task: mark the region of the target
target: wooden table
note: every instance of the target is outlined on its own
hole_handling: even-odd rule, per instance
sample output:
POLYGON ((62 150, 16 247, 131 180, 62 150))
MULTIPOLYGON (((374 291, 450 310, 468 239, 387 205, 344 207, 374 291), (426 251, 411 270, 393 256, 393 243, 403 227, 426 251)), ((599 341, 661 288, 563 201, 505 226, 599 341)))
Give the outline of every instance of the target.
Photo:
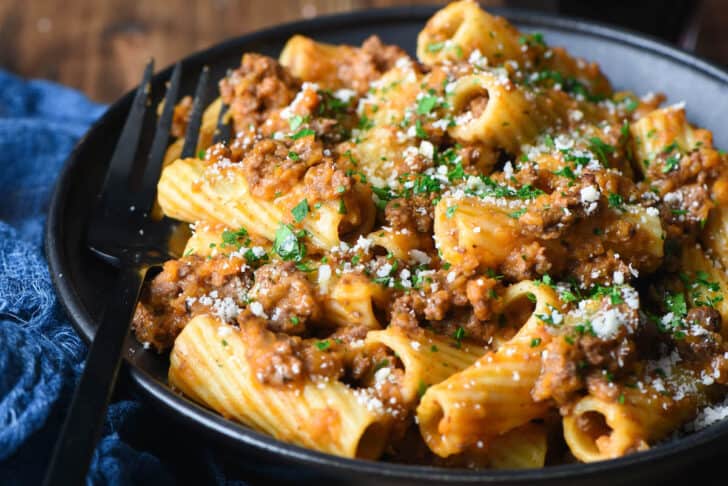
MULTIPOLYGON (((82 90, 95 100, 109 102, 136 84, 145 62, 152 55, 160 66, 164 66, 187 54, 231 37, 282 22, 356 9, 422 3, 409 0, 89 0, 2 0, 0 7, 0 66, 23 76, 51 79, 82 90)), ((705 0, 700 18, 700 33, 696 52, 728 65, 728 10, 722 0, 705 0)), ((546 9, 553 11, 558 8, 558 0, 488 0, 480 2, 487 6, 503 5, 546 9)))

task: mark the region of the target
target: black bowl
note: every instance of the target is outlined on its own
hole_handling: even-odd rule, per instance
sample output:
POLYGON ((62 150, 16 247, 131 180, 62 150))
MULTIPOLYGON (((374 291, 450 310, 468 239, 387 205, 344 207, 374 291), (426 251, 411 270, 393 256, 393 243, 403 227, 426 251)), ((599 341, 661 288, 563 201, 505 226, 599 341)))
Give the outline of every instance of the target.
MULTIPOLYGON (((334 478, 380 484, 428 483, 549 484, 617 484, 665 478, 718 451, 728 440, 728 421, 683 438, 654 447, 649 451, 606 462, 557 466, 532 471, 469 471, 404 465, 340 458, 281 442, 228 420, 170 391, 166 379, 168 359, 145 350, 130 336, 127 343, 126 359, 132 381, 146 397, 164 413, 206 436, 232 453, 255 454, 303 471, 321 473, 334 478)), ((629 89, 641 94, 651 91, 665 91, 670 102, 686 101, 689 118, 695 123, 713 130, 718 146, 728 147, 728 131, 721 122, 728 110, 728 74, 715 66, 661 43, 633 34, 588 22, 523 11, 496 10, 525 31, 542 31, 549 44, 566 46, 572 53, 599 62, 617 89, 629 89)), ((58 181, 47 221, 46 250, 55 287, 78 332, 89 341, 93 336, 103 307, 116 271, 93 257, 82 244, 89 213, 134 94, 128 93, 112 106, 79 143, 70 156, 58 181)), ((358 12, 287 24, 230 40, 184 59, 183 92, 191 93, 198 73, 203 65, 210 65, 213 79, 221 78, 227 69, 237 66, 243 52, 252 51, 276 56, 290 35, 300 33, 325 42, 358 44, 372 33, 414 53, 417 33, 436 9, 432 7, 411 7, 358 12)), ((171 73, 169 68, 153 77, 153 101, 161 99, 164 83, 171 73)))

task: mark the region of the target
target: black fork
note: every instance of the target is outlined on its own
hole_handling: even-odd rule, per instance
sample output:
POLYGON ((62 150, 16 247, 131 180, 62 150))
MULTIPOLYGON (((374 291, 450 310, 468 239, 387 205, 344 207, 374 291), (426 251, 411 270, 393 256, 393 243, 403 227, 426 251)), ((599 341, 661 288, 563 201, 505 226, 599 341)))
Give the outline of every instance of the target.
MULTIPOLYGON (((151 81, 154 61, 149 61, 111 159, 104 183, 91 217, 87 233, 87 243, 93 253, 107 262, 119 268, 119 276, 109 296, 105 311, 90 348, 83 373, 76 389, 44 480, 46 486, 83 484, 120 367, 122 351, 142 285, 148 270, 177 255, 170 249, 169 240, 175 225, 171 220, 154 221, 150 215, 156 195, 156 187, 160 174, 180 85, 182 72, 181 65, 176 65, 169 81, 162 112, 157 121, 156 128, 138 189, 132 190, 131 181, 144 120, 150 115, 151 81)), ((203 101, 210 72, 205 66, 199 78, 181 157, 194 157, 202 118, 203 101)))

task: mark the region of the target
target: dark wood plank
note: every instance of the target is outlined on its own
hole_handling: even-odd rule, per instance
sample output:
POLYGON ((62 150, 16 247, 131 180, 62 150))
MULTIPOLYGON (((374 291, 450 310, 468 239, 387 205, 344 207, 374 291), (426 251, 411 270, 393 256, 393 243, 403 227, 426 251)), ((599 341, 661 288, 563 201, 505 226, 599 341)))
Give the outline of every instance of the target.
MULTIPOLYGON (((107 102, 112 101, 135 84, 146 60, 153 55, 159 67, 165 66, 187 54, 227 38, 286 21, 355 9, 421 3, 410 0, 268 0, 264 2, 243 0, 174 0, 156 1, 134 0, 107 0, 100 2, 92 0, 3 0, 0 7, 0 66, 27 77, 39 77, 54 80, 82 90, 95 100, 107 102)), ((700 33, 697 42, 697 52, 721 63, 728 63, 728 11, 721 0, 705 0, 699 21, 700 33)), ((538 2, 527 0, 489 0, 480 3, 491 6, 503 4, 532 7, 538 5, 551 11, 558 7, 558 1, 538 2)))

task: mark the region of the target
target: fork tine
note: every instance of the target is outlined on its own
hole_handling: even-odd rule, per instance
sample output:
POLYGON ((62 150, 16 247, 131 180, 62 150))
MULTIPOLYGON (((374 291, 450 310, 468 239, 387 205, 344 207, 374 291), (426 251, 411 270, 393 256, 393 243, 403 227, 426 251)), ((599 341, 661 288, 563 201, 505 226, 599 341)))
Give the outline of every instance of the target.
POLYGON ((129 192, 128 187, 129 179, 138 146, 144 118, 146 112, 152 74, 154 69, 154 60, 150 59, 146 66, 142 80, 137 90, 129 113, 126 120, 120 137, 117 143, 110 162, 101 192, 105 200, 115 201, 129 192))
POLYGON ((213 144, 224 142, 228 142, 231 138, 231 128, 230 123, 225 121, 226 117, 229 107, 230 106, 226 104, 222 104, 218 118, 216 129, 213 139, 213 144))
POLYGON ((205 94, 209 76, 209 68, 205 66, 200 74, 195 92, 192 109, 189 122, 185 134, 185 140, 181 154, 181 158, 196 157, 195 153, 198 141, 203 109, 203 98, 205 94))
POLYGON ((156 185, 159 178, 170 135, 170 128, 172 123, 175 105, 178 95, 182 71, 181 63, 177 63, 173 70, 165 96, 163 108, 161 115, 157 121, 155 132, 139 191, 134 196, 136 207, 143 211, 151 208, 156 192, 156 185))

